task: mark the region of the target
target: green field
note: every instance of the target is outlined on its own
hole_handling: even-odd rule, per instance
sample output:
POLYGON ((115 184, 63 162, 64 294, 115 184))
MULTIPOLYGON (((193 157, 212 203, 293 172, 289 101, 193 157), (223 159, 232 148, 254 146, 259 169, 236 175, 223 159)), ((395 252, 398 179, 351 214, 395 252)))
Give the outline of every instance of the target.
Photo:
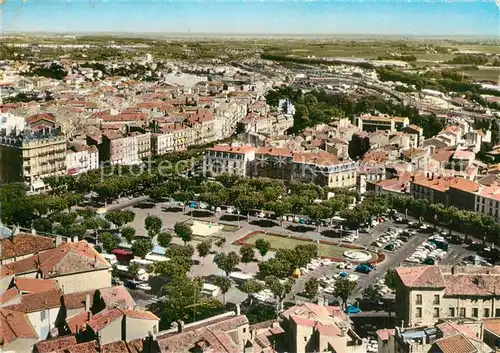
MULTIPOLYGON (((350 248, 326 244, 316 243, 304 240, 300 240, 277 235, 267 234, 255 234, 246 239, 245 238, 245 243, 251 245, 255 244, 256 240, 261 238, 266 240, 270 242, 272 249, 293 249, 296 245, 317 244, 320 256, 324 257, 335 258, 344 258, 343 253, 350 248)), ((372 253, 372 260, 376 260, 377 255, 372 253)))

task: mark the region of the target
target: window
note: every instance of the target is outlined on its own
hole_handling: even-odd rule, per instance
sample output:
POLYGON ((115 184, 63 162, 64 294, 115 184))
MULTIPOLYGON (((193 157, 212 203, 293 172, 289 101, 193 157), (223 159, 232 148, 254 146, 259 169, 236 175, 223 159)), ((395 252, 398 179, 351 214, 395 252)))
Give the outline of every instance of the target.
POLYGON ((153 333, 157 334, 156 333, 158 332, 157 327, 157 325, 154 325, 153 328, 153 333))
POLYGON ((497 308, 495 311, 495 317, 500 317, 500 308, 497 308))
POLYGON ((434 308, 433 313, 433 317, 435 318, 439 318, 440 314, 440 308, 434 308))
POLYGON ((46 316, 46 315, 45 311, 41 311, 40 314, 40 320, 43 321, 45 320, 46 316))
POLYGON ((422 296, 421 294, 417 294, 416 297, 416 303, 417 305, 421 305, 422 303, 422 296))
POLYGON ((438 295, 434 295, 434 297, 433 304, 435 305, 439 305, 440 303, 440 296, 438 295))
POLYGON ((246 333, 246 328, 243 328, 242 332, 245 333, 246 333))
POLYGON ((477 318, 478 316, 478 308, 473 308, 472 311, 472 317, 477 318))
POLYGON ((460 308, 460 317, 465 317, 466 315, 466 309, 464 308, 460 308))
POLYGON ((307 338, 308 337, 304 336, 304 342, 307 342, 307 338))
POLYGON ((455 317, 455 308, 451 307, 450 306, 448 314, 450 318, 451 317, 455 317))
POLYGON ((486 318, 490 317, 490 309, 488 308, 484 308, 483 313, 483 317, 487 317, 486 318))
POLYGON ((421 318, 422 316, 422 308, 418 307, 417 309, 416 307, 416 316, 417 318, 421 318))

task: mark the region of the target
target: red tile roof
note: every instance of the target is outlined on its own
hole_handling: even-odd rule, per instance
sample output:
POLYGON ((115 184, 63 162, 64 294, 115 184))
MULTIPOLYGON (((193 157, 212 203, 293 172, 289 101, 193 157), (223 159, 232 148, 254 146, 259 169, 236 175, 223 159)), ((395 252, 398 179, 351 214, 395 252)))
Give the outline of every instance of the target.
POLYGON ((138 319, 151 320, 160 320, 157 316, 152 313, 148 311, 128 310, 124 309, 120 309, 121 312, 128 318, 138 319))
POLYGON ((266 147, 260 147, 256 149, 256 154, 268 155, 273 156, 277 156, 292 157, 293 153, 290 149, 282 148, 270 147, 272 148, 266 147))
POLYGON ((14 287, 12 287, 0 295, 0 304, 5 304, 17 297, 20 296, 20 293, 18 289, 14 287))
POLYGON ((381 341, 385 341, 389 339, 389 337, 394 335, 395 331, 394 329, 380 329, 376 331, 376 333, 378 337, 381 341))
POLYGON ((128 352, 126 343, 123 341, 116 341, 102 346, 101 349, 100 353, 124 353, 128 352))
POLYGON ((38 254, 3 266, 2 271, 2 275, 13 274, 18 274, 36 272, 40 272, 44 278, 56 277, 59 275, 77 273, 110 268, 111 266, 98 252, 85 241, 73 243, 65 243, 53 249, 41 252, 38 254))
POLYGON ((37 252, 54 248, 55 244, 54 238, 24 233, 20 233, 10 238, 5 238, 0 240, 0 259, 3 260, 37 253, 37 252))
POLYGON ((330 336, 339 336, 341 335, 341 331, 338 326, 331 324, 333 325, 325 325, 318 322, 315 326, 315 328, 321 335, 330 336))
POLYGON ((420 267, 402 267, 396 268, 396 272, 403 283, 407 287, 414 288, 412 287, 423 288, 444 288, 446 284, 440 270, 438 266, 422 266, 420 267))
POLYGON ((94 332, 98 332, 113 322, 123 317, 123 313, 119 309, 115 308, 106 308, 92 317, 87 323, 89 327, 91 327, 94 332))
POLYGON ((1 346, 5 346, 18 338, 23 339, 37 339, 38 336, 27 317, 24 313, 14 311, 4 308, 0 308, 0 338, 1 346))
POLYGON ((27 313, 36 312, 49 309, 58 308, 61 306, 61 298, 62 292, 58 289, 39 293, 32 294, 22 295, 20 304, 16 304, 5 307, 8 309, 22 312, 27 313))
POLYGON ((75 334, 81 331, 85 330, 87 321, 91 319, 93 313, 89 312, 85 312, 85 311, 67 318, 66 320, 66 324, 69 330, 72 334, 75 334))
POLYGON ((39 293, 49 291, 57 290, 58 288, 56 281, 48 279, 40 279, 24 277, 18 277, 14 279, 15 286, 23 293, 30 293, 28 294, 39 293))
POLYGON ((474 345, 462 334, 456 334, 458 335, 451 336, 437 340, 436 344, 440 349, 442 353, 477 353, 478 351, 474 345))
POLYGON ((99 346, 97 342, 98 341, 91 341, 89 342, 81 343, 68 348, 65 350, 61 350, 55 353, 98 353, 99 351, 99 346))
POLYGON ((433 179, 423 178, 418 179, 413 182, 415 185, 419 185, 428 188, 443 192, 447 191, 449 188, 453 188, 469 192, 477 192, 479 189, 479 184, 472 181, 457 177, 448 177, 444 178, 440 177, 434 177, 433 179))
POLYGON ((75 336, 71 335, 72 336, 63 336, 38 342, 35 346, 36 346, 38 353, 48 353, 67 348, 76 345, 77 341, 75 336))
POLYGON ((485 329, 489 331, 498 336, 500 336, 500 318, 493 318, 491 319, 483 319, 484 330, 485 329))

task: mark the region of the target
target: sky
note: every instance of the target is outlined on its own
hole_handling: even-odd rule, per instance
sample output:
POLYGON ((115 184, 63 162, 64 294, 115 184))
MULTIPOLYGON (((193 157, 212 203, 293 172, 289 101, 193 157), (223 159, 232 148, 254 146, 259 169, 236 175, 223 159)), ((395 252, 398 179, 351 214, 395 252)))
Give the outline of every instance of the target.
POLYGON ((58 32, 65 33, 98 32, 149 33, 217 33, 240 34, 338 34, 441 36, 477 36, 500 37, 500 25, 499 0, 472 0, 467 2, 462 0, 437 1, 419 0, 350 0, 194 0, 24 0, 0 0, 3 12, 3 22, 2 27, 4 32, 58 32))

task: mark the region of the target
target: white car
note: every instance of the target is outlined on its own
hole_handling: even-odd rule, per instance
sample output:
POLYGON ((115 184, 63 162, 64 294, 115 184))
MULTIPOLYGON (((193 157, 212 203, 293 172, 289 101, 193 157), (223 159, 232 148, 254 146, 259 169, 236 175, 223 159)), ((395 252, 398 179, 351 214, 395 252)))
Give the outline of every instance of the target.
POLYGON ((421 260, 414 257, 411 257, 411 256, 405 260, 408 262, 413 263, 420 263, 421 261, 421 260))
POLYGON ((346 243, 353 243, 354 241, 354 239, 350 237, 345 237, 347 238, 343 238, 342 241, 346 243))
POLYGON ((359 276, 354 274, 350 274, 347 278, 349 280, 354 282, 358 281, 359 277, 359 276))
POLYGON ((145 291, 150 291, 151 289, 151 287, 146 283, 142 283, 138 284, 137 288, 145 291))
POLYGON ((352 264, 350 263, 346 263, 345 268, 346 269, 352 269, 352 264))
POLYGON ((340 269, 345 269, 346 267, 346 263, 342 262, 340 263, 339 263, 337 267, 340 269))

